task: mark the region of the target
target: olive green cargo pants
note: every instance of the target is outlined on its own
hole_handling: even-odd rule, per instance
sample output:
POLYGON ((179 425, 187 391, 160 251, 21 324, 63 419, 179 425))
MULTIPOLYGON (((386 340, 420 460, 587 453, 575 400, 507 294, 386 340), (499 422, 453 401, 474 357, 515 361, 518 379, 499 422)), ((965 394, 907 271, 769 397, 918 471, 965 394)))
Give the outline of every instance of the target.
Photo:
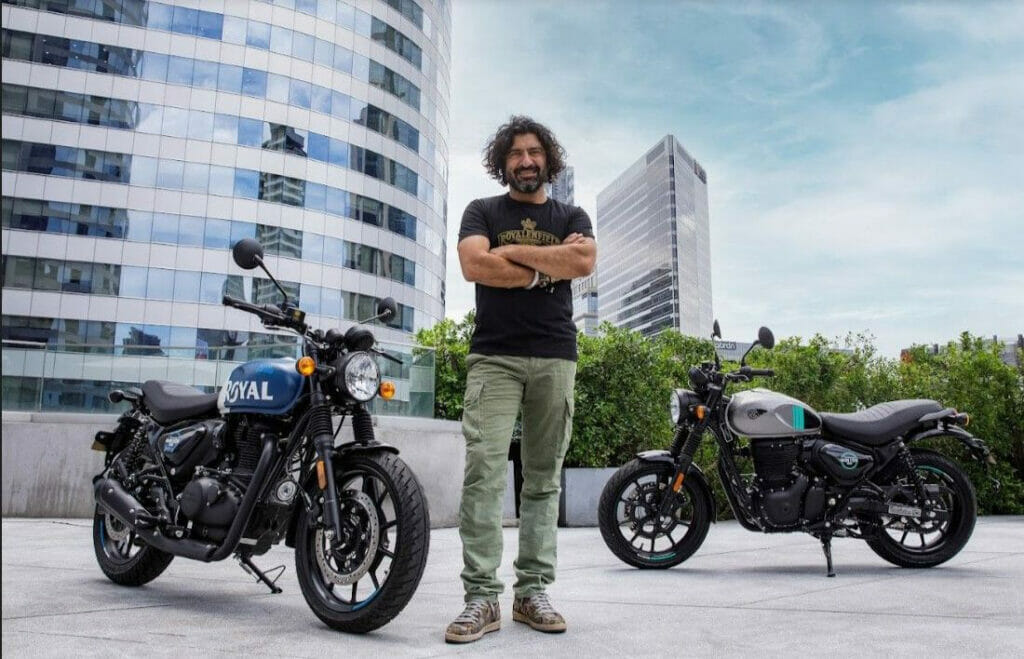
POLYGON ((473 598, 496 599, 504 587, 496 574, 502 555, 502 512, 507 480, 507 457, 515 421, 521 406, 523 433, 521 447, 523 482, 520 507, 519 550, 514 566, 517 578, 514 588, 515 596, 522 597, 543 591, 555 579, 556 539, 561 467, 571 437, 576 363, 565 359, 470 354, 467 359, 468 369, 463 421, 466 444, 466 461, 460 513, 460 534, 463 545, 464 568, 461 574, 468 601, 473 598))

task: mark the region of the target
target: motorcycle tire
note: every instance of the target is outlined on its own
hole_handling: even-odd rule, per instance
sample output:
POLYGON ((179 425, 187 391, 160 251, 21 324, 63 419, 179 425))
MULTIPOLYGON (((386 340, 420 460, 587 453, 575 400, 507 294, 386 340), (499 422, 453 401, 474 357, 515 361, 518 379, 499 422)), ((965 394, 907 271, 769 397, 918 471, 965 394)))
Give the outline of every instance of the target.
MULTIPOLYGON (((325 529, 325 517, 319 504, 299 515, 295 539, 297 577, 306 602, 318 618, 333 629, 351 633, 366 633, 383 626, 399 614, 411 599, 423 574, 429 549, 430 531, 429 508, 420 484, 409 467, 396 454, 381 452, 347 457, 334 463, 340 515, 349 533, 340 547, 332 551, 325 529), (370 594, 360 597, 359 587, 370 594)), ((314 487, 311 496, 321 504, 322 493, 314 487)))
POLYGON ((651 462, 634 459, 615 472, 603 488, 598 513, 600 530, 605 543, 615 556, 629 565, 643 569, 666 569, 682 563, 700 547, 706 536, 711 522, 712 504, 705 491, 691 480, 685 480, 683 486, 685 500, 677 507, 668 523, 668 533, 662 533, 661 521, 654 522, 647 511, 659 501, 663 492, 667 492, 669 483, 675 474, 675 466, 664 462, 651 462), (681 538, 675 539, 672 532, 679 525, 687 528, 681 538), (669 547, 661 549, 655 548, 659 537, 667 538, 669 547), (651 544, 650 551, 643 548, 649 540, 651 544), (640 537, 640 545, 634 544, 640 537))
POLYGON ((882 528, 877 536, 867 541, 871 549, 882 558, 898 566, 910 568, 924 568, 936 566, 952 558, 965 546, 973 531, 977 516, 977 505, 975 489, 958 464, 938 453, 926 450, 914 449, 912 453, 917 472, 928 483, 939 483, 943 490, 942 499, 950 514, 950 520, 942 523, 910 520, 910 523, 919 525, 919 530, 882 528), (913 542, 914 538, 921 540, 919 545, 913 542))
POLYGON ((142 543, 134 532, 127 528, 123 522, 108 514, 97 506, 94 517, 93 528, 93 541, 95 554, 99 565, 104 574, 113 582, 123 586, 135 587, 143 585, 155 579, 166 569, 175 556, 142 543))

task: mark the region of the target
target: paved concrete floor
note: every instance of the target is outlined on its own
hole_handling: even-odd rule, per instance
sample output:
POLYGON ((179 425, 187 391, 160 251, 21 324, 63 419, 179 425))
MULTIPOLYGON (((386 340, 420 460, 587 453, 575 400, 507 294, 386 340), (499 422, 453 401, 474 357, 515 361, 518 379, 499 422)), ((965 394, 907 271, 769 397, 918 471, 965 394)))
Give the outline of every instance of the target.
MULTIPOLYGON (((394 622, 365 637, 340 634, 325 628, 307 608, 296 583, 292 553, 280 546, 256 561, 263 567, 285 563, 284 594, 273 595, 250 579, 232 560, 208 565, 178 558, 155 582, 138 589, 121 588, 106 580, 95 564, 88 520, 3 519, 2 528, 2 641, 4 657, 69 656, 281 656, 429 657, 470 653, 497 656, 796 656, 1024 656, 1024 517, 982 518, 964 552, 942 567, 918 571, 894 568, 876 556, 860 541, 837 539, 833 545, 838 578, 826 579, 820 545, 807 535, 755 535, 730 522, 713 526, 703 547, 687 563, 666 571, 638 571, 622 564, 606 549, 596 529, 561 529, 559 579, 548 591, 570 624, 568 633, 545 635, 511 621, 511 593, 502 597, 503 628, 470 645, 454 646, 443 643, 443 627, 461 608, 460 543, 455 529, 434 530, 427 571, 412 602, 394 622)), ((507 551, 501 574, 512 583, 511 557, 507 551)), ((506 547, 514 547, 516 529, 505 529, 506 547)))

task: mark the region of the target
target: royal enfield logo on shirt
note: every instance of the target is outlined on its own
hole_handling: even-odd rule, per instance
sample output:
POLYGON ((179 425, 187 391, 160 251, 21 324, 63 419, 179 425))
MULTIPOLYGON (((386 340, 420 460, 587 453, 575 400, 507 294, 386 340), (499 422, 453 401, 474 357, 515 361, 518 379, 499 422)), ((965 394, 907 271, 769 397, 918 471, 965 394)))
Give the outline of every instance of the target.
POLYGON ((539 246, 556 245, 561 244, 561 240, 554 235, 548 232, 536 229, 536 223, 528 217, 521 222, 522 229, 507 231, 500 233, 498 237, 499 246, 513 244, 539 246))
POLYGON ((225 401, 230 404, 242 400, 273 401, 274 397, 269 392, 269 382, 265 381, 260 382, 254 381, 229 381, 226 386, 225 401))

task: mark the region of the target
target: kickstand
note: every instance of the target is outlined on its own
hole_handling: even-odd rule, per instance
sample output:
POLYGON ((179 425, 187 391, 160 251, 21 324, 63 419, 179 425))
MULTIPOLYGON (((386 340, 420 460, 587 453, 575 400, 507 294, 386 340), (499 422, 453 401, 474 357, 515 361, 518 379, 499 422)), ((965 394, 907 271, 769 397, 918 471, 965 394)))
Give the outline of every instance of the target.
POLYGON ((261 581, 268 586, 273 594, 283 593, 282 589, 276 586, 276 582, 284 572, 286 566, 280 565, 266 571, 269 573, 275 573, 273 579, 268 578, 268 575, 257 567, 248 556, 239 556, 238 559, 242 568, 249 574, 255 577, 257 581, 261 581))
POLYGON ((831 535, 825 535, 820 538, 827 563, 827 577, 835 577, 836 575, 834 570, 831 549, 831 535))

